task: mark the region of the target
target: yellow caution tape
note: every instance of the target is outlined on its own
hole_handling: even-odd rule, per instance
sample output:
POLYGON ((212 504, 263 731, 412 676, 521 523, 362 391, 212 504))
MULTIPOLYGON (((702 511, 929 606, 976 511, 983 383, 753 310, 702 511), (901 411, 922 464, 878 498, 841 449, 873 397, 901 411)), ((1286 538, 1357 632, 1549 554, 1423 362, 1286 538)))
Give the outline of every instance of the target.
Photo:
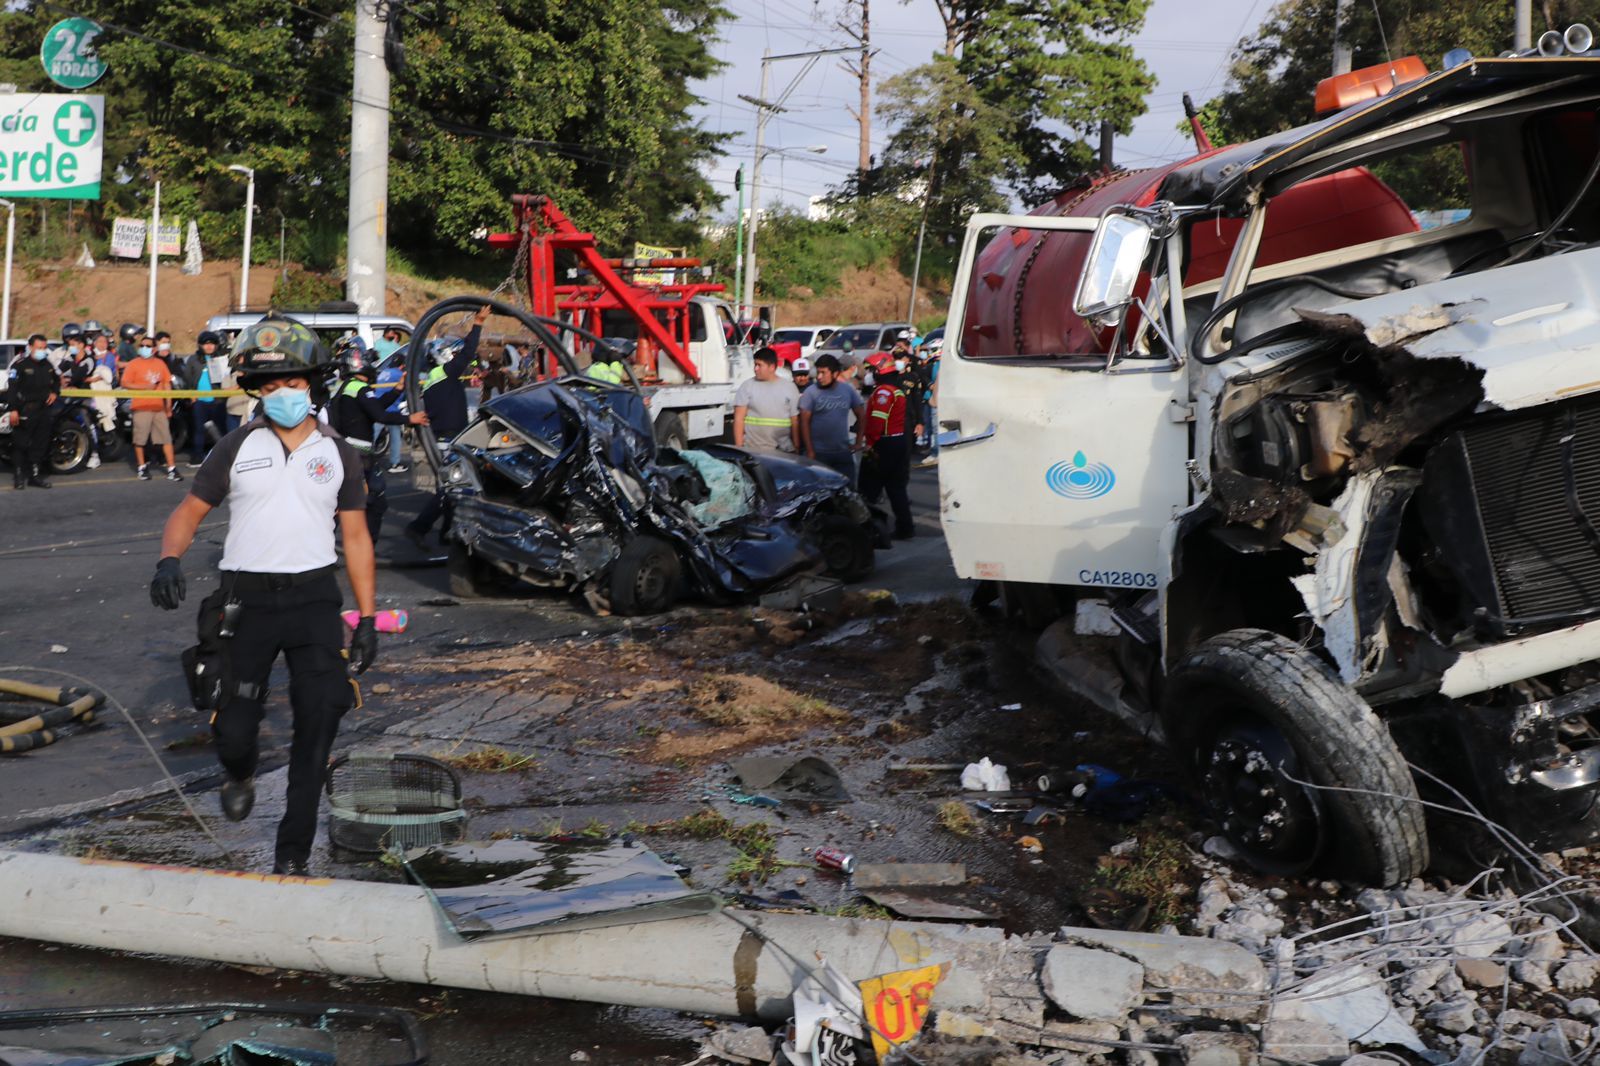
POLYGON ((243 395, 243 389, 191 390, 189 389, 155 390, 120 389, 101 390, 70 388, 58 390, 60 396, 93 399, 111 397, 162 399, 166 400, 226 397, 243 395))
MULTIPOLYGON (((110 397, 115 398, 177 399, 222 398, 244 395, 244 390, 238 388, 201 390, 191 389, 148 390, 130 389, 119 389, 100 390, 76 388, 66 388, 58 390, 61 397, 94 399, 110 397)), ((399 387, 398 382, 373 385, 374 391, 386 391, 399 387)))

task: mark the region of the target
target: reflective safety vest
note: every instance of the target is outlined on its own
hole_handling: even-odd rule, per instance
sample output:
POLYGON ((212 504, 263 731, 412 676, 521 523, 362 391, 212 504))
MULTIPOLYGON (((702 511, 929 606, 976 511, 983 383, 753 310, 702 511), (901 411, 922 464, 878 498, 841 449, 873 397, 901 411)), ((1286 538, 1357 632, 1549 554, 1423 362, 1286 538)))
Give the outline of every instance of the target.
POLYGON ((900 386, 884 383, 875 387, 870 396, 866 407, 867 419, 865 430, 866 442, 871 444, 883 437, 904 435, 906 428, 906 392, 900 386))
POLYGON ((380 440, 386 440, 386 428, 371 422, 354 403, 362 390, 369 387, 369 383, 360 378, 353 377, 345 381, 328 406, 328 413, 333 427, 353 447, 360 453, 369 454, 376 450, 376 446, 380 440))
POLYGON ((445 380, 447 376, 445 369, 442 365, 435 365, 423 378, 422 387, 424 391, 445 380))
POLYGON ((585 372, 586 376, 602 381, 619 385, 623 383, 626 375, 620 363, 612 361, 591 363, 585 372))

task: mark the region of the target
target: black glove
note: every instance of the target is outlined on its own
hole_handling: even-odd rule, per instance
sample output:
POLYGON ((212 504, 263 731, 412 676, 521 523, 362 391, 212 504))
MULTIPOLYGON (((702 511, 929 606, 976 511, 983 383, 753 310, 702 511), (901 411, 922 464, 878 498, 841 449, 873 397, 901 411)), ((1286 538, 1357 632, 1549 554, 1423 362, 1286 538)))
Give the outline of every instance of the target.
POLYGON ((359 620, 351 638, 350 651, 350 663, 358 674, 365 672, 376 658, 378 647, 378 637, 375 616, 363 616, 359 620))
POLYGON ((179 558, 174 556, 160 558, 150 588, 151 601, 153 605, 169 610, 176 610, 185 597, 186 589, 179 558))

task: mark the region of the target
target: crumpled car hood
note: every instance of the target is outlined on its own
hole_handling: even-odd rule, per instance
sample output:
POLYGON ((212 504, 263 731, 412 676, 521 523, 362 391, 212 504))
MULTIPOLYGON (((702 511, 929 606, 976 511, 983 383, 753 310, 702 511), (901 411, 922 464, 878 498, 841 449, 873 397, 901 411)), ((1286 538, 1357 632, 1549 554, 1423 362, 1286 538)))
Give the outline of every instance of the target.
POLYGON ((709 443, 697 450, 725 465, 732 464, 750 480, 749 502, 720 524, 703 526, 673 491, 683 465, 672 451, 657 455, 647 409, 632 391, 555 382, 527 386, 492 399, 453 444, 458 463, 470 463, 480 475, 471 482, 447 478, 454 501, 457 536, 473 551, 522 569, 523 577, 536 583, 576 586, 607 569, 624 543, 638 533, 650 532, 674 543, 700 591, 715 599, 757 591, 819 562, 821 546, 806 532, 811 514, 817 507, 869 526, 873 516, 841 475, 815 463, 709 443), (486 443, 484 426, 504 426, 486 443), (485 477, 501 479, 487 495, 485 477))
POLYGON ((1485 404, 1510 411, 1600 390, 1600 249, 1589 249, 1483 271, 1362 300, 1342 303, 1317 312, 1299 310, 1300 318, 1330 333, 1361 337, 1378 349, 1400 349, 1418 358, 1459 360, 1481 370, 1485 404))

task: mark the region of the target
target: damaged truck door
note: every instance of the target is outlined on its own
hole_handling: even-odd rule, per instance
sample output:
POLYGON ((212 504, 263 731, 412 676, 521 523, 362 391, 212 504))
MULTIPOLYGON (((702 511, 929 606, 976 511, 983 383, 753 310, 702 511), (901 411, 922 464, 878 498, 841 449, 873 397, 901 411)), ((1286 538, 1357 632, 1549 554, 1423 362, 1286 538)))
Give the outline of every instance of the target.
POLYGON ((1221 830, 1260 868, 1287 875, 1317 868, 1392 885, 1429 865, 1429 837, 1486 863, 1515 838, 1541 852, 1600 838, 1600 386, 1600 187, 1600 61, 1521 56, 1464 63, 1308 125, 1151 171, 1102 177, 1040 209, 1040 215, 1101 215, 1094 253, 1087 250, 1092 218, 974 218, 951 312, 961 327, 944 375, 941 417, 988 439, 954 451, 940 464, 944 520, 957 571, 966 577, 1072 586, 1073 596, 1103 600, 1124 631, 1118 662, 1165 729, 1221 830))
POLYGON ((1166 351, 1137 351, 1107 371, 1108 358, 1071 312, 1072 284, 1095 231, 1095 219, 979 215, 970 222, 950 320, 966 324, 952 335, 942 366, 940 419, 950 430, 941 436, 941 513, 958 574, 965 578, 1154 590, 1158 583, 1160 537, 1174 509, 1188 505, 1183 383, 1166 351))

